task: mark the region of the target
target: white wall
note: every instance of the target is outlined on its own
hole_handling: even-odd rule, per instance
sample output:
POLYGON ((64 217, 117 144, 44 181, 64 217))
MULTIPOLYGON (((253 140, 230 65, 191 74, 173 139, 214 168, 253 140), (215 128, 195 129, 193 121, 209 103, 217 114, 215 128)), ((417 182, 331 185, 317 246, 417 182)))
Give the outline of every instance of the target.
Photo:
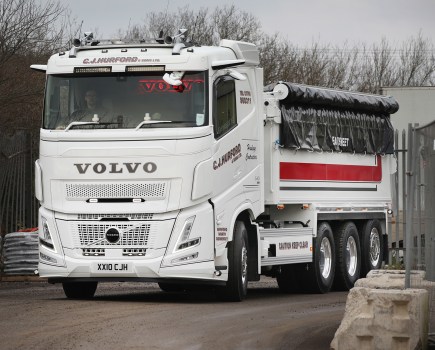
POLYGON ((400 133, 403 129, 407 130, 408 126, 408 123, 419 123, 421 126, 426 124, 435 120, 435 87, 384 87, 380 90, 382 95, 390 95, 396 98, 399 104, 399 111, 391 116, 391 120, 394 128, 398 129, 400 133))

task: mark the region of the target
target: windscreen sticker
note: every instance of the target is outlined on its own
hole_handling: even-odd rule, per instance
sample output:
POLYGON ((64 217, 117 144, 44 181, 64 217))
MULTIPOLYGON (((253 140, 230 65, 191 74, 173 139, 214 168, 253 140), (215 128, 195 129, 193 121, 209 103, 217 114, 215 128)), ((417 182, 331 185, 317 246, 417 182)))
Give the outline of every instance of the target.
POLYGON ((183 79, 182 82, 183 84, 179 86, 173 86, 160 79, 143 79, 138 81, 138 88, 137 90, 138 94, 144 94, 156 92, 190 92, 195 84, 203 84, 205 80, 197 79, 183 79))
POLYGON ((205 117, 203 113, 197 113, 196 116, 196 125, 198 126, 202 126, 204 124, 205 118, 205 117))

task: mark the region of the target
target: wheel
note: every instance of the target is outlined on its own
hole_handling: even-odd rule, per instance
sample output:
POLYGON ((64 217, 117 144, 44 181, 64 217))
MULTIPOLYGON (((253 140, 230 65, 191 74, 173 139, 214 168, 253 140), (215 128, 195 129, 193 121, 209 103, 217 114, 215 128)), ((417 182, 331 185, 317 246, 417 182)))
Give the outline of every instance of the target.
POLYGON ((317 230, 317 236, 314 242, 314 249, 313 262, 308 264, 300 264, 292 265, 292 276, 288 276, 292 279, 293 286, 291 288, 295 291, 299 291, 315 293, 328 293, 331 289, 334 280, 335 270, 335 243, 331 228, 327 222, 321 222, 317 230))
POLYGON ((383 260, 383 238, 382 233, 381 226, 378 220, 368 220, 364 225, 362 229, 362 275, 364 276, 371 270, 380 268, 383 260))
POLYGON ((279 288, 281 292, 286 293, 295 293, 300 291, 300 284, 297 282, 300 277, 297 272, 297 266, 293 265, 283 265, 280 272, 276 277, 279 288))
POLYGON ((165 292, 181 292, 185 290, 185 289, 182 284, 178 284, 163 282, 158 282, 158 284, 161 290, 165 292))
POLYGON ((89 299, 93 297, 97 288, 98 282, 63 282, 62 284, 64 292, 67 298, 74 299, 89 299))
POLYGON ((317 235, 314 244, 313 268, 311 272, 311 288, 314 292, 321 293, 328 293, 331 289, 333 281, 334 283, 335 267, 335 252, 334 237, 331 228, 327 222, 322 222, 317 230, 317 235))
POLYGON ((228 259, 229 265, 227 286, 219 290, 219 295, 223 300, 230 301, 241 301, 247 296, 248 274, 248 241, 246 228, 243 222, 237 221, 235 225, 233 239, 228 248, 228 259))
POLYGON ((357 229, 354 223, 349 221, 341 225, 337 233, 335 242, 337 249, 336 267, 334 285, 339 290, 347 290, 351 289, 356 281, 360 276, 361 262, 360 243, 357 229))

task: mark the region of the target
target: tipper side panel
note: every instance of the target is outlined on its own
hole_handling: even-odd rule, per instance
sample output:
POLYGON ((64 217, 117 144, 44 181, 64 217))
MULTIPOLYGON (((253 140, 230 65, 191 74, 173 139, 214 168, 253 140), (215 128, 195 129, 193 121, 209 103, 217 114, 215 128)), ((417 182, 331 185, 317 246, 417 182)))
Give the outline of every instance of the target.
POLYGON ((266 204, 350 201, 348 202, 369 204, 369 202, 390 201, 390 176, 394 171, 394 160, 392 155, 394 150, 393 139, 394 132, 390 120, 390 113, 394 113, 399 108, 393 97, 364 94, 307 86, 298 84, 284 83, 288 89, 288 96, 280 101, 269 99, 269 105, 266 109, 267 121, 265 128, 266 186, 266 204))

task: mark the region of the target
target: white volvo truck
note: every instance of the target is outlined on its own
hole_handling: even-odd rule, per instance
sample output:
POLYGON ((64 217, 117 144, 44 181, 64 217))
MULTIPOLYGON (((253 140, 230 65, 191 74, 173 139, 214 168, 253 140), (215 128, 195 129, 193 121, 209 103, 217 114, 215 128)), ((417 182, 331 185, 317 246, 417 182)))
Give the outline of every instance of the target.
POLYGON ((195 46, 185 40, 185 31, 181 30, 176 36, 156 39, 154 43, 95 40, 89 32, 82 40, 75 40, 73 49, 52 56, 46 65, 32 65, 33 69, 46 72, 47 77, 43 120, 40 132, 40 156, 36 163, 35 193, 40 202, 39 231, 40 253, 39 274, 51 283, 61 283, 68 298, 88 298, 94 295, 98 281, 153 281, 167 292, 209 284, 226 300, 241 300, 246 296, 248 281, 258 281, 261 274, 277 278, 279 288, 286 292, 308 289, 325 294, 332 288, 350 289, 357 279, 371 269, 380 267, 387 247, 387 218, 390 213, 390 176, 395 170, 392 127, 389 118, 399 107, 392 97, 363 94, 281 82, 264 88, 257 46, 247 43, 222 39, 218 47, 195 46))

